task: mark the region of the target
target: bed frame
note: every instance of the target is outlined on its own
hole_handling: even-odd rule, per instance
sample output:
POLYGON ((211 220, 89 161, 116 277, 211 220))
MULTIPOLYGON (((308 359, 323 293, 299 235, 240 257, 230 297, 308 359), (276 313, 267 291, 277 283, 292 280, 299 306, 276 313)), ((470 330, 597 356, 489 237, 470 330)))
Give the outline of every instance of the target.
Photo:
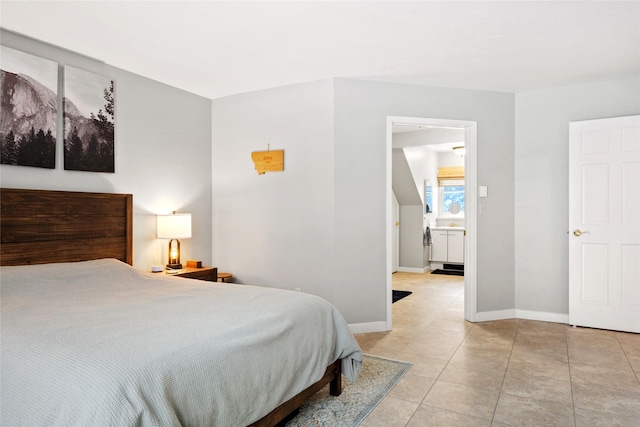
POLYGON ((342 390, 341 377, 342 373, 341 368, 341 360, 338 359, 328 367, 325 373, 321 379, 286 402, 282 404, 257 422, 253 423, 248 427, 270 427, 278 425, 282 421, 288 419, 289 415, 294 414, 297 409, 306 401, 317 392, 323 388, 327 384, 329 384, 329 393, 333 396, 339 396, 342 390))
POLYGON ((116 258, 131 265, 133 260, 132 255, 132 194, 115 194, 12 189, 0 189, 0 231, 1 235, 0 256, 0 265, 20 265, 50 263, 83 261, 104 258, 116 258))
MULTIPOLYGON (((133 207, 131 194, 118 194, 17 189, 2 188, 0 192, 0 264, 5 266, 84 261, 105 258, 115 258, 132 265, 133 257, 133 236, 132 229, 133 207)), ((330 395, 337 396, 341 394, 341 361, 337 360, 328 367, 324 377, 250 426, 257 427, 273 426, 285 419, 310 397, 329 383, 330 395)))

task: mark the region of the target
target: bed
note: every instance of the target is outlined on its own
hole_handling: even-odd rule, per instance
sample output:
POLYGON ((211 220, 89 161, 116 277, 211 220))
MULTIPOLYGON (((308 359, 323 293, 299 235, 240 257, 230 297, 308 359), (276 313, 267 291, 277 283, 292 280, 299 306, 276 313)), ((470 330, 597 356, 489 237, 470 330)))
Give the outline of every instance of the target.
POLYGON ((207 282, 142 272, 132 268, 132 195, 0 189, 1 235, 1 373, 0 407, 3 425, 107 425, 220 426, 275 425, 329 382, 331 394, 340 395, 342 373, 353 382, 361 365, 362 354, 340 313, 331 304, 313 295, 271 288, 207 282))

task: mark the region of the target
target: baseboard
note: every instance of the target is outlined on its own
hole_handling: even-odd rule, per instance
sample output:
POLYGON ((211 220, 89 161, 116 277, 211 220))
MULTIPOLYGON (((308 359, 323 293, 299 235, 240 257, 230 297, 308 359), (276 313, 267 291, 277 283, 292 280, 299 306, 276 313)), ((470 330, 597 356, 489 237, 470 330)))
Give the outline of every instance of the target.
POLYGON ((476 321, 480 322, 509 319, 517 319, 532 320, 568 324, 569 320, 568 314, 553 313, 514 309, 485 312, 478 312, 476 315, 476 321))
POLYGON ((518 319, 535 320, 548 322, 568 324, 569 322, 569 315, 567 314, 555 313, 532 311, 516 309, 516 316, 518 319))
POLYGON ((403 267, 398 267, 398 272, 417 273, 421 274, 425 273, 429 271, 430 267, 426 266, 428 267, 421 268, 403 267))
POLYGON ((353 324, 348 325, 352 334, 361 333, 382 332, 387 330, 387 323, 384 321, 380 321, 376 322, 372 322, 353 324))
POLYGON ((516 309, 508 309, 506 310, 494 311, 484 312, 480 312, 476 313, 476 321, 479 322, 499 320, 510 319, 516 318, 516 309))
MULTIPOLYGON (((542 321, 556 323, 569 324, 569 318, 568 314, 541 312, 516 309, 503 310, 486 312, 480 312, 476 313, 476 322, 481 322, 510 319, 518 319, 542 321)), ((387 323, 384 321, 371 322, 352 324, 348 325, 352 334, 361 333, 382 332, 387 331, 387 323)))

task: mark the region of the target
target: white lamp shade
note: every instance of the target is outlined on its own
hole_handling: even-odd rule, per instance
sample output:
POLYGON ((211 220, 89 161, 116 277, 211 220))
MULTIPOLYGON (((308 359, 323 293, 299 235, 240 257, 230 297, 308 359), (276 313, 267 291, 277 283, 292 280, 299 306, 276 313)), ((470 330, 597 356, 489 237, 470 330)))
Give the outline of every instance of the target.
POLYGON ((172 239, 191 238, 191 214, 187 213, 182 213, 178 214, 174 213, 175 214, 163 215, 157 215, 157 237, 160 238, 172 239))

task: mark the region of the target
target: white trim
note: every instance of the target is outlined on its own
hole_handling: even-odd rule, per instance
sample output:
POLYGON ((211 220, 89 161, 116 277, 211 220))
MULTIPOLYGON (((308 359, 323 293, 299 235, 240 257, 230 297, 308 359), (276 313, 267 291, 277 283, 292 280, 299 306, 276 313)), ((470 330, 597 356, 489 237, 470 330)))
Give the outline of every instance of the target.
POLYGON ((476 313, 476 321, 479 322, 492 321, 497 320, 512 319, 516 318, 516 309, 508 309, 506 310, 495 311, 485 312, 480 312, 476 313))
POLYGON ((382 332, 390 330, 386 328, 387 322, 383 321, 379 321, 377 322, 372 322, 352 324, 348 325, 352 334, 361 333, 382 332))
POLYGON ((478 206, 477 191, 478 187, 477 178, 477 122, 465 122, 465 148, 466 150, 465 157, 465 250, 464 259, 465 265, 464 288, 464 315, 466 320, 472 322, 477 322, 477 237, 478 223, 477 218, 478 206))
POLYGON ((392 329, 392 282, 391 278, 392 266, 391 250, 392 236, 392 208, 391 204, 392 190, 392 143, 393 137, 392 128, 394 123, 461 128, 465 128, 465 220, 466 238, 465 245, 464 308, 464 318, 472 323, 478 321, 477 304, 477 213, 478 209, 477 198, 477 121, 392 116, 386 116, 386 134, 387 138, 386 157, 386 229, 387 279, 386 283, 387 299, 387 331, 392 329))
POLYGON ((516 317, 519 319, 533 320, 549 322, 558 323, 569 324, 569 314, 554 313, 533 311, 516 309, 516 317))
POLYGON ((400 272, 415 273, 422 274, 428 272, 431 268, 427 266, 428 267, 421 268, 403 267, 399 267, 397 271, 400 272))
POLYGON ((385 237, 386 269, 386 326, 385 330, 392 330, 392 276, 393 270, 392 251, 391 251, 393 235, 393 215, 392 196, 394 196, 392 188, 392 146, 393 132, 392 134, 393 121, 391 117, 387 116, 386 131, 386 150, 385 154, 386 160, 385 192, 386 208, 386 230, 385 237))
POLYGON ((568 314, 543 312, 515 309, 508 309, 504 310, 477 313, 477 321, 482 322, 509 319, 513 319, 532 320, 557 323, 569 324, 569 318, 568 314))

